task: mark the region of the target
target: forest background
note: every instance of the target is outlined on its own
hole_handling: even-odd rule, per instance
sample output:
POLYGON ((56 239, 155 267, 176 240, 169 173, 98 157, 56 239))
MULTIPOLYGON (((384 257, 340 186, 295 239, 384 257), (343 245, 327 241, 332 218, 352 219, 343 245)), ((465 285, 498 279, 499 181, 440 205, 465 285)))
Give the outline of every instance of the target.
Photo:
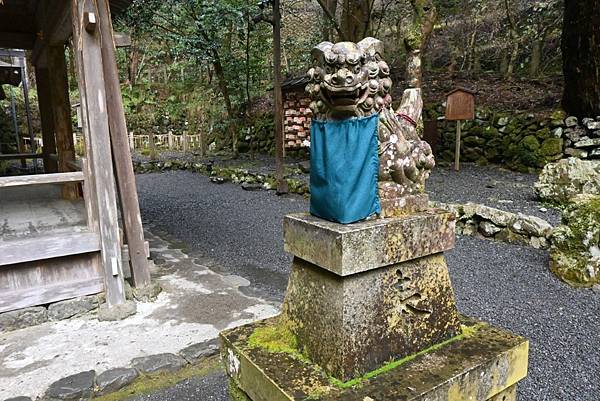
MULTIPOLYGON (((446 93, 459 85, 476 90, 478 106, 496 111, 550 113, 560 107, 563 94, 564 43, 561 51, 562 28, 566 2, 557 0, 281 0, 282 30, 282 73, 285 79, 302 76, 310 66, 310 48, 322 41, 359 40, 368 35, 383 40, 394 83, 393 97, 397 101, 406 85, 406 57, 412 49, 420 49, 422 61, 422 86, 426 104, 431 107, 444 101, 446 93)), ((244 138, 273 138, 273 36, 272 3, 268 0, 134 0, 127 13, 118 17, 114 23, 115 30, 131 35, 131 47, 118 49, 118 60, 129 130, 134 134, 194 134, 202 131, 204 144, 216 151, 223 150, 248 151, 233 145, 249 143, 244 138)), ((77 98, 74 70, 70 61, 73 78, 71 99, 74 104, 77 98)), ((587 0, 577 0, 573 6, 581 7, 587 0)), ((269 140, 269 149, 273 151, 275 141, 269 140)))

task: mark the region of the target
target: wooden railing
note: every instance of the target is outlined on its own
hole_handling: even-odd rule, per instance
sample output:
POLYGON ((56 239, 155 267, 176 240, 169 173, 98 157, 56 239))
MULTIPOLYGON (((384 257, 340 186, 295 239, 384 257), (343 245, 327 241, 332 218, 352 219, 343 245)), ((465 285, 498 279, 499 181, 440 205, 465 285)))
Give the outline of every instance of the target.
POLYGON ((76 182, 80 182, 84 181, 84 177, 83 172, 79 171, 77 172, 45 174, 30 175, 16 176, 0 177, 0 188, 33 185, 48 184, 59 184, 76 182))

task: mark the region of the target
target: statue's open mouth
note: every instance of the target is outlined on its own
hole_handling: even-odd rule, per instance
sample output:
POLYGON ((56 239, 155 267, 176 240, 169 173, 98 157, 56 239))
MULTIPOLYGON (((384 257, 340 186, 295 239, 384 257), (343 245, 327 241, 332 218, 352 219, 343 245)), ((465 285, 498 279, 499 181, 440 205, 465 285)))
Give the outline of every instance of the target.
POLYGON ((363 86, 358 84, 353 87, 333 87, 326 84, 322 91, 325 101, 335 108, 342 108, 350 106, 352 107, 361 103, 368 96, 367 85, 363 86))

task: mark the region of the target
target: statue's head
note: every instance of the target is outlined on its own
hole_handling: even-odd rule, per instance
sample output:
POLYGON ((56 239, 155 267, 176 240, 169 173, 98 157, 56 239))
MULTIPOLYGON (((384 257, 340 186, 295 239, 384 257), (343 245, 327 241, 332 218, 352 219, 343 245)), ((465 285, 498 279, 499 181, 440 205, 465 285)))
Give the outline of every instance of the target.
POLYGON ((324 119, 328 118, 341 119, 356 116, 360 117, 379 112, 383 107, 389 107, 391 103, 390 91, 392 86, 392 82, 389 76, 389 67, 383 59, 383 43, 375 38, 368 37, 357 43, 349 42, 341 42, 334 44, 330 42, 323 42, 313 48, 311 54, 313 61, 313 66, 308 72, 310 81, 306 88, 312 100, 311 107, 317 118, 324 119))

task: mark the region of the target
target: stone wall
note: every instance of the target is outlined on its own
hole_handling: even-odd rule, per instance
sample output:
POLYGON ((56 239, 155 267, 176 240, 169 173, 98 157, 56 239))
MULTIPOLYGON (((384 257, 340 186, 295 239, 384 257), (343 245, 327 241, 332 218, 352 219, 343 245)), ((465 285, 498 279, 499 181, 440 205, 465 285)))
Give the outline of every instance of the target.
POLYGON ((304 91, 287 91, 283 93, 284 101, 284 125, 285 147, 289 149, 296 149, 310 146, 310 123, 313 111, 309 108, 310 100, 304 91))
MULTIPOLYGON (((483 164, 492 163, 502 165, 514 170, 524 172, 533 172, 542 168, 548 163, 570 156, 581 158, 600 158, 600 116, 597 120, 585 119, 579 122, 576 117, 566 117, 562 111, 558 111, 549 116, 541 116, 530 113, 498 113, 485 109, 477 109, 475 120, 462 122, 461 161, 483 164)), ((425 111, 425 119, 437 120, 441 141, 437 157, 451 163, 454 159, 456 128, 456 122, 444 120, 444 104, 428 106, 425 111)))
POLYGON ((595 120, 591 118, 584 118, 580 124, 576 117, 568 117, 565 121, 566 128, 564 129, 565 144, 564 154, 582 159, 600 159, 600 115, 595 120))

